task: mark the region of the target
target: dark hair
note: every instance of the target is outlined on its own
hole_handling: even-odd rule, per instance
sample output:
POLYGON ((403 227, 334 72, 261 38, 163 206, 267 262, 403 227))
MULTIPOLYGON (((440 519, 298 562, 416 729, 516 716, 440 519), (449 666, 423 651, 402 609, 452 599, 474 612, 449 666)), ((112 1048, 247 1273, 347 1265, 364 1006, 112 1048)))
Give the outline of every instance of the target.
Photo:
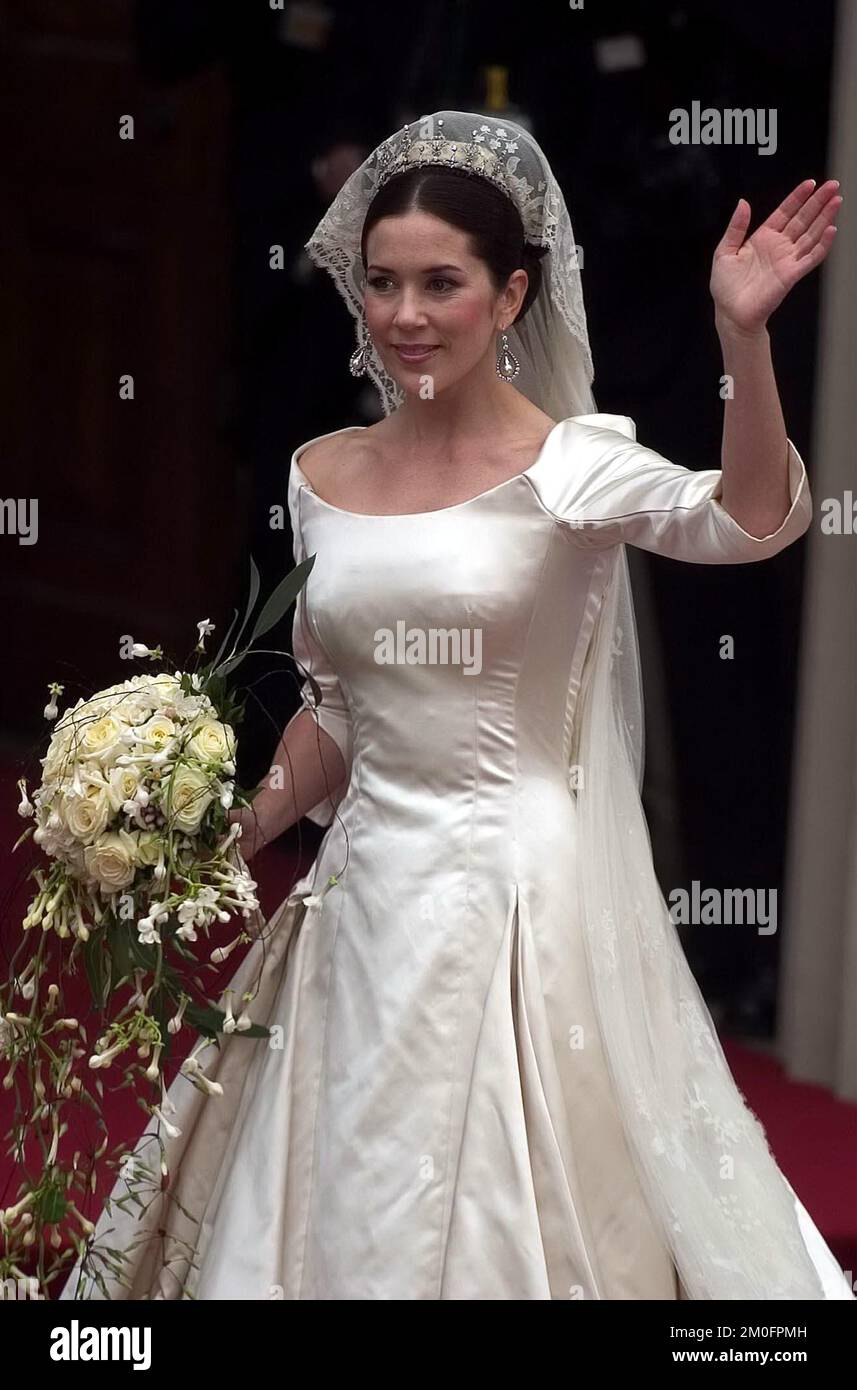
POLYGON ((529 284, 514 323, 523 318, 539 291, 542 275, 540 262, 548 248, 526 242, 519 212, 508 196, 488 179, 459 170, 429 165, 395 176, 378 191, 368 209, 361 234, 361 254, 364 272, 367 266, 366 241, 370 230, 382 218, 401 215, 414 210, 428 212, 469 235, 472 254, 484 262, 497 292, 504 288, 511 274, 520 267, 527 271, 529 284))

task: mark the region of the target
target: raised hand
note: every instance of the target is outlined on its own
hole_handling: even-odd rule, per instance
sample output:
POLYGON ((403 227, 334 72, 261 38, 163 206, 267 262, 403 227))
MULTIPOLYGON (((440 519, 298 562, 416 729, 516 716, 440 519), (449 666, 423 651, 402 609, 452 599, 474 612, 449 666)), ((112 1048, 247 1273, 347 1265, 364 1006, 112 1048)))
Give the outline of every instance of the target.
POLYGON ((844 199, 838 195, 839 181, 829 180, 816 189, 814 180, 809 179, 799 184, 749 238, 745 239, 751 216, 750 204, 741 197, 725 232, 714 253, 710 283, 718 326, 727 326, 750 333, 763 329, 768 318, 795 284, 825 259, 835 238, 835 220, 844 199))

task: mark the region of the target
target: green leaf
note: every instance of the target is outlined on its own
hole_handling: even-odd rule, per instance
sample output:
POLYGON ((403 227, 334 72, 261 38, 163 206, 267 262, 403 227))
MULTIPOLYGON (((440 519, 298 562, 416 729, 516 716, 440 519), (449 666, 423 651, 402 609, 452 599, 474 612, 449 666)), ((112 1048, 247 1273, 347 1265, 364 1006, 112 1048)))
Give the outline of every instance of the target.
POLYGON ((45 1190, 40 1203, 40 1213, 44 1224, 57 1224, 65 1215, 68 1208, 68 1202, 62 1187, 52 1185, 45 1190))
POLYGON ((219 673, 225 676, 237 667, 251 649, 256 639, 272 628, 289 608, 306 582, 315 562, 315 554, 301 562, 280 581, 264 605, 255 625, 247 646, 243 652, 237 653, 224 662, 219 673))
POLYGON ((265 604, 253 630, 250 640, 250 646, 259 637, 272 628, 293 603, 301 589, 307 581, 315 562, 315 553, 295 567, 276 587, 265 604))
MULTIPOLYGON (((193 1003, 189 1003, 185 1011, 184 1017, 207 1036, 216 1036, 222 1033, 226 1017, 225 1011, 209 1006, 203 1006, 193 1003)), ((253 1024, 251 1028, 227 1036, 262 1037, 270 1037, 270 1030, 258 1024, 253 1024)))
POLYGON ((212 704, 226 722, 229 722, 225 712, 225 706, 227 697, 226 684, 221 674, 214 674, 209 678, 206 688, 206 693, 212 704))
POLYGON ((130 932, 133 925, 126 919, 119 919, 107 934, 107 941, 115 969, 120 977, 131 976, 134 968, 130 946, 130 932))
POLYGON ((225 1018, 225 1012, 209 1007, 205 1007, 191 1002, 186 1007, 184 1018, 191 1023, 207 1036, 215 1036, 222 1031, 222 1025, 225 1018))
POLYGON ((236 650, 251 613, 257 601, 260 589, 260 578, 257 566, 251 554, 250 559, 250 568, 251 572, 249 597, 244 619, 236 636, 234 644, 236 650))
POLYGON ((233 609, 233 615, 215 659, 211 663, 211 671, 215 670, 228 644, 230 635, 238 617, 238 609, 233 609))
POLYGON ((15 852, 19 846, 21 844, 27 839, 34 834, 34 827, 30 825, 22 834, 12 847, 12 852, 15 852))
MULTIPOLYGON (((260 588, 260 579, 258 569, 251 554, 250 559, 250 580, 248 600, 244 616, 233 643, 233 652, 237 650, 238 644, 257 601, 260 588)), ((217 670, 228 644, 229 638, 237 618, 238 610, 236 609, 224 640, 211 667, 212 673, 217 675, 217 670)), ((228 660, 220 674, 221 678, 230 668, 228 660)))
POLYGON ((134 966, 154 973, 157 966, 157 945, 146 946, 141 943, 138 934, 135 929, 129 931, 129 949, 134 966))
POLYGON ((102 1008, 106 1005, 107 997, 105 990, 105 964, 102 933, 93 933, 84 946, 84 965, 93 1000, 98 1008, 102 1008))

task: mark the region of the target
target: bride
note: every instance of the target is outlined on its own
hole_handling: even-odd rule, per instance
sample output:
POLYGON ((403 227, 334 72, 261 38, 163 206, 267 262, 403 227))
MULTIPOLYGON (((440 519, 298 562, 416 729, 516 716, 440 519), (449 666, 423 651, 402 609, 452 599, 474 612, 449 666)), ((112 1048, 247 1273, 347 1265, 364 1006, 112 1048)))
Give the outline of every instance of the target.
POLYGON ((644 721, 626 543, 693 563, 749 563, 770 557, 807 531, 812 509, 803 461, 784 432, 765 323, 790 288, 828 254, 840 201, 834 182, 800 184, 748 240, 749 206, 741 200, 715 253, 710 286, 732 395, 725 405, 722 470, 690 471, 637 442, 630 418, 597 413, 577 251, 566 205, 542 150, 525 130, 471 112, 439 111, 386 139, 347 181, 306 246, 330 273, 359 326, 352 371, 370 375, 386 418, 309 440, 293 454, 287 486, 297 561, 317 557, 295 612, 294 649, 307 681, 252 810, 237 812, 246 859, 306 815, 328 828, 315 862, 258 936, 230 984, 236 998, 263 966, 253 1017, 271 1030, 267 1045, 225 1035, 206 1069, 209 1097, 180 1075, 146 1134, 163 1142, 165 1189, 143 1214, 116 1206, 126 1188, 120 1176, 93 1240, 124 1253, 126 1277, 97 1280, 80 1260, 61 1296, 175 1299, 844 1299, 853 1296, 844 1275, 777 1163, 732 1077, 656 880, 641 802, 644 721))

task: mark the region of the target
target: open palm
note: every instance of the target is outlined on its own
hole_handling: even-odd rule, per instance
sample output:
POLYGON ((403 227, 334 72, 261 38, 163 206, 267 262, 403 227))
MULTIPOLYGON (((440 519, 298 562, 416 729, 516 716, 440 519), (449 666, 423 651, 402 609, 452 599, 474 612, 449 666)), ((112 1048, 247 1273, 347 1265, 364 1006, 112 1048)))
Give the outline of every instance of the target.
POLYGON ((715 250, 710 281, 718 321, 726 322, 744 331, 760 330, 794 285, 825 258, 835 238, 835 220, 843 200, 837 193, 839 182, 830 179, 815 190, 814 180, 806 180, 793 190, 749 239, 745 238, 751 215, 750 204, 741 198, 724 235, 715 250))

